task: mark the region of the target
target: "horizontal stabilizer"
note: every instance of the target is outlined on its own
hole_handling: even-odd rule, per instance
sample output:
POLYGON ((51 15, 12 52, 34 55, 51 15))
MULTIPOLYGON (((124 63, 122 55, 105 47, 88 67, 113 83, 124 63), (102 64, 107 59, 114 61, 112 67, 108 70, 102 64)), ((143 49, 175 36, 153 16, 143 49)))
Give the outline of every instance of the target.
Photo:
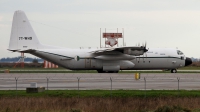
POLYGON ((37 50, 31 49, 22 50, 20 49, 7 49, 7 50, 15 52, 18 52, 29 53, 37 50))

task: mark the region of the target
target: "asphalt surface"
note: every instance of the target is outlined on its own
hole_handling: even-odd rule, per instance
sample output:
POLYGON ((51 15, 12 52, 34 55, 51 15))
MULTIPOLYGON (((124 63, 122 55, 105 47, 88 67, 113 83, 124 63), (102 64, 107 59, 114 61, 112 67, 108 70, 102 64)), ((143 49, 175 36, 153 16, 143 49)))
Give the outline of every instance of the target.
POLYGON ((173 74, 169 73, 144 73, 140 74, 140 79, 138 80, 135 79, 135 74, 133 73, 105 73, 101 74, 95 73, 1 73, 0 76, 0 90, 15 90, 16 88, 16 82, 17 84, 17 89, 20 90, 24 90, 28 87, 30 87, 30 83, 35 82, 37 82, 37 87, 43 87, 47 88, 47 84, 49 90, 77 90, 79 84, 79 90, 86 90, 97 89, 110 90, 112 87, 112 90, 124 89, 133 90, 144 90, 145 88, 145 81, 146 83, 146 89, 149 90, 175 90, 179 88, 179 89, 190 90, 199 90, 200 88, 200 73, 177 73, 173 74))

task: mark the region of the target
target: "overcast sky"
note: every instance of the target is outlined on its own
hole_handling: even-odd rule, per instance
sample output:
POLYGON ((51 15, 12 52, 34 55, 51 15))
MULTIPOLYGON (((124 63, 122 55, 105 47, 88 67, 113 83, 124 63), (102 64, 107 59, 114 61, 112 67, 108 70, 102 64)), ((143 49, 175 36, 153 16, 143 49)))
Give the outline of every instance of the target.
POLYGON ((33 0, 0 0, 0 58, 7 57, 19 56, 19 53, 14 53, 7 51, 8 48, 13 15, 15 10, 23 10, 26 14, 37 36, 42 43, 52 45, 72 48, 87 47, 99 47, 100 28, 104 31, 106 27, 106 32, 117 32, 117 27, 119 32, 124 28, 125 41, 127 46, 133 46, 140 43, 140 45, 146 41, 148 48, 156 47, 163 48, 179 48, 186 56, 199 58, 200 56, 200 0, 97 0, 33 0))

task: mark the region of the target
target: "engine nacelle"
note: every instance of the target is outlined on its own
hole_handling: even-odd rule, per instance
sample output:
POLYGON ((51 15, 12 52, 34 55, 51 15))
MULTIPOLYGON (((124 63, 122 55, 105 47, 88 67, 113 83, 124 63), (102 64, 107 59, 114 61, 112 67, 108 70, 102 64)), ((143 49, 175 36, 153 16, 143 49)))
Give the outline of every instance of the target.
POLYGON ((137 56, 142 55, 144 54, 144 50, 137 50, 125 49, 124 52, 126 54, 133 55, 137 56))

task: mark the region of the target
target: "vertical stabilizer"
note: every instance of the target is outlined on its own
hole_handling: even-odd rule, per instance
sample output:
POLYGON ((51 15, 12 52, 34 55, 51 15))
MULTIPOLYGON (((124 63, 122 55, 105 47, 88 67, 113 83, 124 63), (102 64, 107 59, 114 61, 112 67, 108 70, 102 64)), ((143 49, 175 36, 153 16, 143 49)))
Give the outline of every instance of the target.
POLYGON ((21 51, 31 49, 37 49, 40 45, 40 43, 30 23, 28 19, 23 11, 17 10, 19 11, 15 11, 13 18, 12 28, 11 31, 9 47, 9 50, 16 51, 14 50, 19 50, 21 51))

